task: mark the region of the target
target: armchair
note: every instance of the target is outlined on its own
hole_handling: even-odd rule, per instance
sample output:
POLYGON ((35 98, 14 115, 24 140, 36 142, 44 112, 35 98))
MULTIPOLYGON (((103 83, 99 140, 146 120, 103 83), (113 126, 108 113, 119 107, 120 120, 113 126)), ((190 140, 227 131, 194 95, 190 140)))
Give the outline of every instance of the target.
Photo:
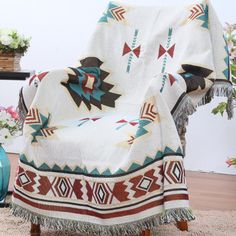
POLYGON ((12 211, 15 216, 22 217, 32 222, 31 234, 36 235, 40 233, 40 225, 56 229, 72 230, 91 235, 150 235, 150 230, 157 225, 175 222, 180 230, 187 230, 187 222, 195 219, 190 207, 183 160, 184 155, 183 146, 188 116, 194 112, 197 106, 205 104, 211 100, 214 95, 223 95, 229 98, 228 112, 231 116, 230 102, 232 94, 232 89, 228 71, 228 55, 221 27, 209 2, 204 2, 186 7, 142 7, 123 5, 113 2, 109 3, 108 8, 100 19, 98 25, 84 56, 80 61, 80 65, 62 70, 49 71, 30 78, 21 92, 20 105, 24 120, 24 133, 26 144, 20 158, 13 196, 12 211), (30 90, 30 96, 25 95, 30 90))

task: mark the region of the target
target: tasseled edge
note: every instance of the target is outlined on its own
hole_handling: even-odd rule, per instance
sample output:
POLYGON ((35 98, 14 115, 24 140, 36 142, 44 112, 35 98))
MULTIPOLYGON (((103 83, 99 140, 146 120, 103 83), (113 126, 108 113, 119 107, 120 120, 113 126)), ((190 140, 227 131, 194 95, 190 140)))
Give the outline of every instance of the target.
POLYGON ((161 224, 165 224, 178 221, 191 221, 195 219, 191 209, 187 208, 170 209, 160 214, 156 215, 140 220, 123 224, 109 225, 102 225, 85 222, 70 220, 47 217, 27 210, 15 204, 11 205, 12 214, 17 217, 20 217, 35 224, 39 224, 44 227, 53 229, 54 230, 66 230, 75 232, 84 233, 91 235, 112 236, 118 236, 122 235, 124 236, 133 235, 137 235, 143 230, 147 229, 151 229, 151 230, 161 224))
POLYGON ((22 87, 19 93, 19 99, 18 103, 17 110, 19 117, 19 123, 21 127, 22 129, 23 127, 23 126, 26 116, 28 112, 27 108, 24 101, 23 92, 23 87, 22 87))
POLYGON ((193 114, 196 110, 195 106, 194 106, 190 97, 186 94, 181 101, 179 105, 175 111, 173 115, 173 118, 175 122, 178 133, 180 137, 183 136, 183 131, 185 134, 186 130, 186 127, 188 123, 188 117, 193 114))
POLYGON ((209 103, 215 96, 223 97, 227 97, 227 104, 226 111, 229 119, 233 118, 233 110, 234 106, 233 101, 233 87, 231 83, 222 81, 216 81, 206 94, 200 101, 198 104, 198 106, 204 105, 209 103))
POLYGON ((199 102, 196 107, 194 105, 190 97, 186 94, 183 98, 181 102, 175 111, 173 115, 177 130, 180 136, 183 136, 183 132, 186 132, 186 127, 188 123, 188 117, 193 114, 196 110, 197 107, 200 106, 204 105, 210 102, 216 96, 223 96, 228 98, 226 111, 228 115, 228 119, 231 119, 233 116, 233 110, 234 106, 233 101, 233 88, 231 83, 229 82, 219 81, 215 81, 213 85, 206 94, 202 98, 199 102))

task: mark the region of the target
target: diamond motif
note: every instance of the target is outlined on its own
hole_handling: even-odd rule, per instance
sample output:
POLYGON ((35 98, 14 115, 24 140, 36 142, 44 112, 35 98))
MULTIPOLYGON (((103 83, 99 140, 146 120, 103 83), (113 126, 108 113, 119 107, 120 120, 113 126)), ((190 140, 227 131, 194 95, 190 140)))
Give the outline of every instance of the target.
POLYGON ((142 178, 137 187, 138 188, 143 190, 148 191, 148 190, 150 187, 153 181, 152 179, 148 178, 146 176, 142 178))
POLYGON ((180 181, 181 175, 181 170, 178 164, 176 163, 173 169, 173 175, 175 176, 178 181, 180 181))
POLYGON ((110 189, 108 184, 100 183, 98 183, 94 185, 94 193, 93 191, 95 201, 100 204, 106 204, 110 201, 112 197, 112 193, 110 189))
POLYGON ((59 187, 63 195, 65 195, 67 188, 67 187, 64 180, 62 179, 59 185, 59 187))
POLYGON ((20 174, 19 177, 20 182, 22 186, 26 185, 32 182, 30 180, 29 178, 25 172, 24 172, 20 174))
POLYGON ((103 189, 101 184, 98 189, 98 193, 97 191, 98 197, 99 197, 101 202, 104 202, 105 194, 104 190, 103 189))
POLYGON ((59 197, 68 197, 71 191, 72 191, 72 187, 70 182, 69 179, 63 178, 58 178, 55 185, 55 189, 59 197))

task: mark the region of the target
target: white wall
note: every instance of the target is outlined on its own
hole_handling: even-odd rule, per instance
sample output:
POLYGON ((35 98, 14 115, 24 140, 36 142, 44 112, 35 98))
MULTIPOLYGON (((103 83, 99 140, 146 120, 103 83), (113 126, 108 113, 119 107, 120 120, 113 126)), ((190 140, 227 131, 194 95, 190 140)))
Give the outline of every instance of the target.
MULTIPOLYGON (((108 0, 37 0, 0 0, 1 11, 0 18, 0 28, 14 28, 26 35, 32 37, 31 46, 28 52, 22 60, 22 67, 26 69, 32 69, 37 71, 70 66, 75 65, 88 40, 94 29, 96 23, 107 5, 108 0)), ((236 174, 236 168, 228 168, 224 162, 228 156, 236 155, 236 118, 230 121, 224 118, 213 116, 210 112, 216 101, 212 104, 199 108, 198 112, 191 117, 187 137, 188 143, 186 161, 186 169, 194 170, 213 171, 223 173, 227 173, 236 174)), ((236 7, 236 0, 211 0, 222 23, 227 22, 236 23, 235 11, 236 7)), ((18 90, 22 83, 9 81, 11 82, 0 82, 0 105, 8 105, 17 103, 18 90)), ((189 0, 131 0, 127 0, 122 2, 124 2, 142 5, 166 5, 179 3, 184 5, 195 1, 189 0)), ((19 149, 19 146, 9 148, 19 149)))

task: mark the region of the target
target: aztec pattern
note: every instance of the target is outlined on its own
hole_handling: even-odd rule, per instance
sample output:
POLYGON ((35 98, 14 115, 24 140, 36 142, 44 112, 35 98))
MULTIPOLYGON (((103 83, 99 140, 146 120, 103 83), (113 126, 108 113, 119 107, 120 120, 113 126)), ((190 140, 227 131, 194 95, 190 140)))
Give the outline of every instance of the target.
POLYGON ((179 73, 183 78, 185 81, 187 88, 187 93, 194 91, 198 89, 205 89, 206 85, 206 79, 213 71, 209 69, 197 66, 185 64, 184 65, 183 63, 182 68, 184 72, 180 73, 179 73))
POLYGON ((190 208, 184 165, 184 144, 183 139, 188 118, 196 109, 199 104, 205 104, 211 100, 214 95, 225 95, 230 99, 232 87, 229 78, 229 63, 228 52, 220 30, 214 31, 217 27, 218 21, 210 5, 204 1, 184 8, 172 8, 171 13, 168 7, 146 8, 111 2, 102 17, 78 67, 70 67, 66 69, 45 72, 31 78, 25 83, 36 90, 32 92, 31 102, 27 102, 28 111, 24 125, 24 134, 27 144, 21 154, 13 194, 13 214, 46 226, 50 225, 55 229, 76 230, 83 234, 103 236, 137 235, 148 226, 152 229, 160 223, 168 223, 181 220, 188 221, 193 220, 194 216, 190 208), (42 81, 41 85, 36 87, 42 81))
POLYGON ((102 110, 102 105, 111 107, 115 107, 115 100, 122 96, 109 91, 115 86, 104 81, 109 74, 109 73, 105 71, 100 68, 103 63, 97 58, 93 57, 89 57, 84 59, 80 61, 81 63, 81 67, 75 68, 68 68, 68 76, 69 78, 67 82, 62 82, 62 85, 66 87, 74 101, 79 108, 82 101, 90 111, 91 109, 91 104, 102 110))
POLYGON ((176 150, 172 150, 171 148, 167 147, 162 151, 160 150, 156 152, 157 153, 153 156, 146 156, 142 164, 139 164, 135 162, 131 163, 126 169, 119 168, 116 172, 112 173, 110 169, 108 168, 104 171, 101 172, 96 168, 91 171, 88 171, 86 167, 76 166, 71 167, 67 165, 63 168, 55 164, 52 166, 50 166, 45 163, 44 163, 39 166, 38 166, 32 161, 28 160, 25 154, 21 154, 20 157, 20 161, 26 165, 33 167, 41 171, 59 172, 63 173, 78 174, 83 174, 83 175, 100 177, 119 176, 124 175, 140 169, 144 166, 147 166, 161 160, 166 156, 170 156, 174 155, 181 156, 183 155, 182 151, 180 147, 176 150))
POLYGON ((108 19, 112 19, 119 22, 119 21, 123 21, 125 19, 124 15, 126 12, 125 8, 121 6, 116 5, 111 2, 110 2, 108 6, 108 8, 106 12, 104 14, 100 19, 99 22, 102 23, 108 23, 108 19))
POLYGON ((208 29, 208 6, 207 4, 203 5, 205 4, 197 4, 193 6, 190 10, 191 13, 189 17, 188 18, 187 22, 194 21, 194 20, 198 20, 202 23, 201 26, 206 29, 208 29))
POLYGON ((166 81, 168 77, 170 78, 171 83, 175 82, 173 81, 174 77, 170 75, 171 76, 169 76, 166 74, 165 74, 167 62, 168 61, 168 57, 173 58, 174 56, 175 47, 175 43, 173 44, 171 44, 172 35, 173 33, 173 29, 171 28, 169 28, 168 33, 168 37, 167 42, 165 47, 163 47, 160 43, 159 47, 158 54, 157 58, 158 60, 163 57, 163 60, 161 72, 163 74, 162 79, 162 85, 160 89, 160 92, 162 92, 164 88, 165 84, 166 81))
POLYGON ((136 46, 136 43, 139 31, 140 30, 136 29, 134 35, 131 47, 125 42, 124 44, 122 56, 125 56, 127 54, 129 55, 128 60, 128 64, 126 70, 127 73, 129 73, 131 68, 131 64, 134 56, 135 54, 136 58, 139 58, 141 49, 141 45, 136 46))
POLYGON ((37 143, 39 138, 42 137, 47 138, 53 135, 55 130, 58 128, 54 127, 49 127, 48 125, 50 121, 50 114, 49 114, 46 116, 45 116, 38 111, 39 110, 35 108, 31 108, 28 113, 25 120, 25 124, 32 128, 34 131, 31 133, 32 139, 31 143, 37 143))
POLYGON ((38 85, 49 72, 41 72, 43 73, 33 75, 29 80, 29 85, 31 85, 32 81, 34 83, 37 88, 38 85))

